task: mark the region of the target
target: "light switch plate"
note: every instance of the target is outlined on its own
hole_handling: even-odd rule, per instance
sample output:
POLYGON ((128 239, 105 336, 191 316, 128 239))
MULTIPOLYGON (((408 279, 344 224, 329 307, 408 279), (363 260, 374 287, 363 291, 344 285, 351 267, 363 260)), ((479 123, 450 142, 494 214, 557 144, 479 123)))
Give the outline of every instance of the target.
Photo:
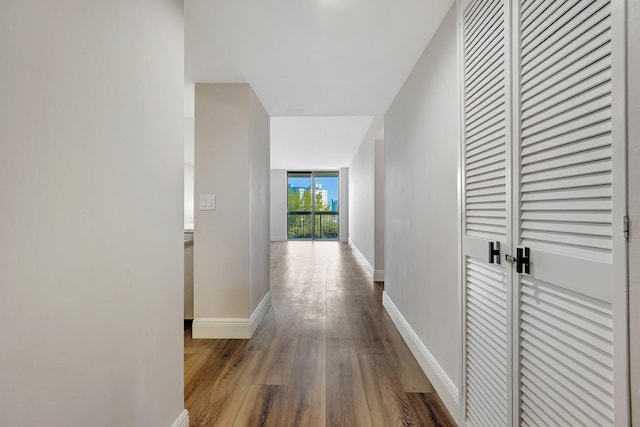
POLYGON ((216 209, 216 205, 215 194, 200 194, 200 205, 199 203, 200 210, 214 210, 216 209))

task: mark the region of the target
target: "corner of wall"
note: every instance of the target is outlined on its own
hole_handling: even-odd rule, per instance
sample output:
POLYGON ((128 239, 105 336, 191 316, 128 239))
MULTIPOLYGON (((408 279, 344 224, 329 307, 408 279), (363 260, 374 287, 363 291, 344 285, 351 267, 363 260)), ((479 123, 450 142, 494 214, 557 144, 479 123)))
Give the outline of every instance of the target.
POLYGON ((349 168, 340 168, 339 173, 339 182, 340 190, 339 188, 340 221, 340 242, 347 243, 349 234, 349 184, 349 168))
POLYGON ((280 169, 270 169, 270 242, 287 241, 287 174, 286 170, 280 169))
POLYGON ((254 334, 261 322, 271 306, 271 291, 268 291, 267 293, 250 316, 250 320, 251 336, 254 334))
POLYGON ((269 290, 264 297, 253 311, 249 318, 194 318, 192 326, 192 337, 195 339, 250 339, 271 306, 271 294, 269 290))
POLYGON ((369 275, 374 276, 374 268, 349 237, 348 243, 356 259, 360 265, 369 275))
POLYGON ((185 408, 171 425, 171 427, 189 427, 189 416, 188 412, 185 408))
POLYGON ((251 87, 249 87, 250 98, 249 119, 249 212, 250 219, 249 232, 249 285, 250 311, 255 310, 270 290, 270 275, 269 271, 270 259, 270 193, 271 189, 270 154, 270 117, 260 100, 251 87))

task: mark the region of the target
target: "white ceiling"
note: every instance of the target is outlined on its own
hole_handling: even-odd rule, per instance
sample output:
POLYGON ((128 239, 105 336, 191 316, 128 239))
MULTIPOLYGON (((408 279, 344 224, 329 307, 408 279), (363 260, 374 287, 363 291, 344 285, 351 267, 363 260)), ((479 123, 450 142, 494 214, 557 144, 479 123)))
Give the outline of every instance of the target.
POLYGON ((271 117, 271 169, 277 169, 300 170, 337 169, 348 165, 358 147, 374 120, 373 116, 345 116, 341 117, 271 117), (304 140, 304 147, 300 142, 304 140))
POLYGON ((349 161, 368 129, 362 130, 365 117, 383 116, 451 4, 453 0, 273 0, 265 1, 233 0, 186 0, 185 5, 185 73, 187 82, 245 82, 251 85, 271 116, 289 116, 287 120, 272 119, 272 169, 281 159, 279 153, 292 153, 286 148, 294 141, 302 158, 319 140, 312 135, 322 130, 325 144, 334 136, 343 140, 343 150, 351 150, 349 161), (321 116, 314 120, 304 116, 321 116))

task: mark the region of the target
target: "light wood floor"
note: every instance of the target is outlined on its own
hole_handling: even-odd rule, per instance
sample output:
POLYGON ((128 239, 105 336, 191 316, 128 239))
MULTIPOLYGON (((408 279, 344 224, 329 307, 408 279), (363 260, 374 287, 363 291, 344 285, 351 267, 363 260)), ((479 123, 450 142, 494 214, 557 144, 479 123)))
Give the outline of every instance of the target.
POLYGON ((381 304, 382 283, 373 283, 371 276, 363 271, 347 245, 334 242, 282 242, 271 245, 271 280, 272 306, 251 340, 191 340, 189 329, 185 331, 185 406, 189 412, 192 426, 456 426, 430 383, 421 370, 381 304))

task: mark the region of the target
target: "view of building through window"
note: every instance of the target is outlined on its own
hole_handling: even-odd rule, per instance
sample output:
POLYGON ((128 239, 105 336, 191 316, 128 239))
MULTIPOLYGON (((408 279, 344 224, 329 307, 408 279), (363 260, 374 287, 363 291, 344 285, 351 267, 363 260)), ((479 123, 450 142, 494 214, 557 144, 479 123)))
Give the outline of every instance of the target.
POLYGON ((338 172, 288 172, 288 239, 312 239, 337 240, 339 236, 339 200, 338 172))

